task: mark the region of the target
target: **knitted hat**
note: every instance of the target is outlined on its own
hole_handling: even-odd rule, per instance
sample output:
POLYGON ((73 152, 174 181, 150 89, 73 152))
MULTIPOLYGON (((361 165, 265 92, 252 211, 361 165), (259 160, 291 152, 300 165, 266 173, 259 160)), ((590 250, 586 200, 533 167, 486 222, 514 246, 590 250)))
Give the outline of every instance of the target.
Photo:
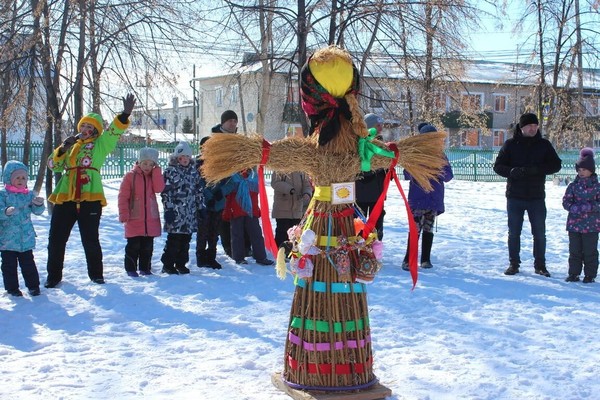
POLYGON ((221 124, 222 124, 231 119, 238 121, 238 117, 236 113, 234 111, 230 110, 225 110, 221 115, 221 124))
POLYGON ((364 115, 364 119, 367 129, 373 128, 378 124, 383 124, 384 120, 383 118, 375 114, 371 113, 364 115))
POLYGON ((523 114, 522 114, 519 120, 519 127, 523 127, 530 124, 534 124, 539 125, 539 121, 536 115, 532 113, 525 113, 523 114))
POLYGON ((424 134, 424 133, 437 132, 437 129, 432 125, 428 123, 422 123, 418 125, 419 133, 424 134))
POLYGON ((159 153, 156 149, 145 147, 147 148, 142 148, 139 153, 138 162, 141 162, 145 160, 149 160, 155 162, 153 163, 158 164, 158 157, 159 153))
POLYGON ((595 174, 595 170, 594 149, 586 147, 581 149, 580 156, 575 165, 576 170, 580 168, 585 168, 595 174))
POLYGON ((11 184, 12 178, 14 173, 19 170, 24 170, 28 173, 28 169, 26 165, 19 161, 14 160, 10 160, 5 164, 3 172, 3 181, 5 185, 11 184))
POLYGON ((177 157, 184 155, 191 157, 192 157, 192 152, 190 147, 188 143, 184 141, 181 141, 175 148, 173 155, 177 157))
POLYGON ((96 113, 90 113, 81 118, 77 126, 77 131, 79 132, 82 124, 84 123, 88 123, 94 126, 94 128, 98 131, 98 135, 102 134, 102 133, 104 129, 104 124, 103 119, 101 115, 96 113))

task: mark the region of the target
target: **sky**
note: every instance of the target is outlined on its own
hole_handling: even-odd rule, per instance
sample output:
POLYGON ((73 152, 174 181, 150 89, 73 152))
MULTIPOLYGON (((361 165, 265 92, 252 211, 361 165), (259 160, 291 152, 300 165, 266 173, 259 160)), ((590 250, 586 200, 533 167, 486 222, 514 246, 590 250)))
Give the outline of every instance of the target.
MULTIPOLYGON (((523 232, 521 273, 513 277, 502 274, 508 264, 504 183, 452 181, 446 185, 446 212, 438 218, 432 253, 433 269, 419 271, 418 284, 413 291, 409 274, 400 268, 406 245, 406 217, 398 190, 391 186, 386 205, 383 268, 368 289, 374 356, 374 373, 393 394, 388 400, 476 399, 481 400, 596 400, 600 391, 597 368, 600 363, 600 284, 566 283, 568 240, 561 200, 566 188, 547 182, 547 265, 553 277, 547 278, 533 274, 532 243, 527 220, 523 232)), ((123 229, 117 218, 117 196, 120 180, 104 181, 108 202, 101 219, 101 242, 103 247, 106 285, 95 285, 88 280, 77 227, 72 233, 67 250, 63 282, 58 289, 42 289, 41 296, 16 298, 0 293, 0 399, 184 399, 281 400, 290 398, 271 384, 271 375, 282 370, 285 339, 294 287, 290 275, 282 282, 271 268, 252 263, 239 267, 219 251, 218 258, 224 269, 216 271, 196 268, 193 249, 190 254, 190 275, 168 276, 160 274, 160 261, 165 235, 156 239, 153 260, 154 276, 131 278, 125 275, 123 229)), ((33 216, 38 242, 34 254, 43 283, 45 271, 49 216, 33 216)))

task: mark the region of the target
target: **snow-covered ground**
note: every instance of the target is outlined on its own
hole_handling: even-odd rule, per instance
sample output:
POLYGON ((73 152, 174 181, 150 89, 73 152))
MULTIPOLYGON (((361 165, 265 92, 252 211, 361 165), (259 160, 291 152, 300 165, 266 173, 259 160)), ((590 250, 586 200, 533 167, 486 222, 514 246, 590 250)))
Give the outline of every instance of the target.
MULTIPOLYGON (((598 367, 600 363, 600 284, 564 283, 567 270, 568 242, 561 200, 565 187, 547 183, 547 256, 551 279, 534 275, 528 221, 524 228, 521 274, 509 277, 502 274, 507 265, 504 183, 449 182, 446 189, 447 212, 439 217, 433 249, 433 269, 420 271, 418 286, 412 292, 409 274, 400 269, 406 242, 406 218, 398 191, 391 185, 386 208, 384 267, 368 290, 376 375, 394 393, 390 399, 599 399, 598 367)), ((87 279, 83 252, 76 227, 69 243, 63 283, 58 289, 43 289, 39 298, 0 296, 0 399, 254 399, 289 399, 271 384, 271 374, 282 370, 284 342, 293 289, 292 278, 280 282, 272 268, 256 265, 238 266, 220 253, 218 257, 225 267, 219 271, 197 269, 192 249, 189 276, 164 276, 159 273, 164 236, 155 240, 154 277, 127 278, 123 269, 124 231, 117 219, 118 179, 104 182, 109 203, 102 218, 101 232, 107 285, 95 285, 87 279)), ((33 217, 39 239, 35 254, 43 283, 45 275, 48 215, 33 217)))

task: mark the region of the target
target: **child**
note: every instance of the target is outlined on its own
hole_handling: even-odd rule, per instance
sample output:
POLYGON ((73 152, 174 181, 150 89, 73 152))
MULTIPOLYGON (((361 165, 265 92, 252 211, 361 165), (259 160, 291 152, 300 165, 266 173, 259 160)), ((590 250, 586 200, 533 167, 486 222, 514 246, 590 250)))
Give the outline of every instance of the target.
POLYGON ((163 264, 162 272, 169 274, 187 274, 191 271, 185 266, 189 260, 189 248, 192 235, 197 229, 197 215, 204 208, 202 188, 200 184, 200 175, 191 159, 192 153, 190 146, 187 142, 182 141, 177 145, 163 174, 165 186, 161 194, 164 212, 164 229, 168 234, 161 260, 163 264))
POLYGON ((237 264, 247 264, 245 257, 244 233, 247 233, 250 239, 252 248, 252 254, 258 264, 263 265, 273 265, 274 261, 268 259, 265 248, 264 240, 258 218, 260 217, 260 210, 258 206, 258 184, 256 173, 251 169, 247 169, 243 171, 235 174, 230 178, 234 185, 234 190, 226 196, 226 201, 225 208, 223 212, 223 219, 230 222, 232 257, 237 264))
POLYGON ((23 278, 31 296, 40 296, 40 284, 38 271, 34 259, 32 250, 35 246, 35 233, 30 214, 41 215, 45 208, 43 199, 27 189, 28 170, 26 165, 18 161, 12 160, 6 163, 3 174, 4 189, 0 191, 0 241, 1 269, 3 277, 4 287, 9 294, 16 297, 24 296, 19 288, 18 273, 17 265, 20 265, 23 278))
POLYGON ((161 226, 159 210, 156 193, 161 193, 165 186, 161 169, 158 163, 158 150, 151 148, 141 148, 138 160, 131 171, 126 174, 121 184, 118 196, 119 221, 124 223, 126 241, 124 266, 128 276, 135 277, 139 276, 137 272, 138 267, 141 275, 152 275, 151 264, 154 237, 161 236, 161 226))
POLYGON ((580 157, 575 165, 577 174, 573 182, 569 184, 563 197, 562 203, 564 208, 568 213, 566 228, 569 236, 569 264, 567 282, 578 282, 583 266, 584 276, 583 283, 593 283, 597 275, 598 265, 598 232, 600 232, 600 186, 595 170, 594 151, 590 148, 583 148, 580 152, 580 157))
MULTIPOLYGON (((206 185, 206 181, 201 177, 201 185, 203 192, 205 205, 205 209, 199 213, 198 220, 196 247, 196 253, 197 267, 204 268, 221 269, 222 265, 216 260, 217 248, 217 244, 222 220, 221 216, 225 205, 225 196, 228 193, 223 193, 223 186, 224 182, 218 182, 213 185, 206 185)), ((203 162, 199 155, 196 161, 196 167, 199 172, 203 162)), ((207 136, 200 141, 200 147, 211 137, 207 136)))
MULTIPOLYGON (((449 182, 453 177, 453 171, 447 159, 443 171, 443 175, 436 181, 431 181, 433 190, 429 192, 424 191, 415 181, 409 173, 405 170, 404 177, 410 181, 408 200, 413 216, 418 228, 418 231, 422 238, 420 264, 421 268, 433 268, 430 258, 434 235, 433 228, 436 217, 445 211, 444 202, 444 182, 449 182)), ((423 123, 418 126, 420 134, 425 134, 438 131, 432 124, 423 123)), ((409 244, 402 264, 402 269, 408 271, 409 267, 408 259, 409 257, 409 244)))

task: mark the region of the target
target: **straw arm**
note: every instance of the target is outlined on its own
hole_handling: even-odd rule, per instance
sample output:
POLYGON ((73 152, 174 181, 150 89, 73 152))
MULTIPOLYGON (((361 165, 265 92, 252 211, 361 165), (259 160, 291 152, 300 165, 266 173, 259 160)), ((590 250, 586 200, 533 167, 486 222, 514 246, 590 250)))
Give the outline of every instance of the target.
MULTIPOLYGON (((444 141, 447 135, 443 133, 430 133, 417 135, 405 138, 400 140, 395 143, 398 148, 399 155, 397 164, 408 171, 422 188, 427 191, 432 190, 430 181, 439 179, 447 162, 444 156, 444 141)), ((375 155, 372 160, 372 169, 385 168, 389 168, 390 164, 390 158, 375 155)))

